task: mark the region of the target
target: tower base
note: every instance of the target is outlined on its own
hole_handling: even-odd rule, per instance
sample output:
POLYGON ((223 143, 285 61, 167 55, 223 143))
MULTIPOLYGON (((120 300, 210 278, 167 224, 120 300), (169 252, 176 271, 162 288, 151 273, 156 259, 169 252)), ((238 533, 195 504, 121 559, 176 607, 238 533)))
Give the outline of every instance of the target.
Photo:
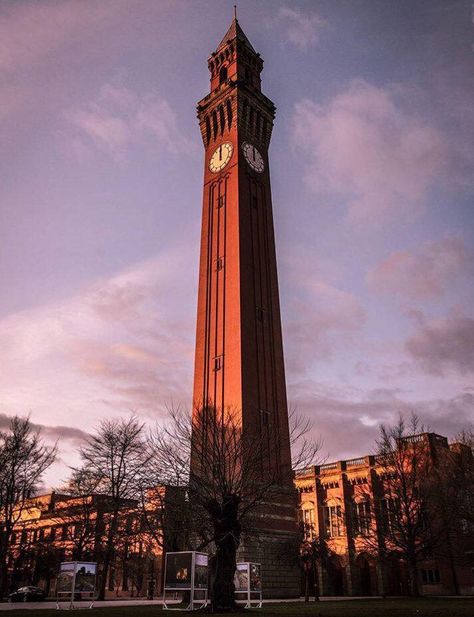
POLYGON ((301 586, 301 576, 298 563, 298 545, 299 539, 296 533, 275 530, 270 531, 252 530, 243 535, 237 555, 237 561, 261 563, 262 590, 264 599, 272 599, 295 598, 300 596, 301 586))

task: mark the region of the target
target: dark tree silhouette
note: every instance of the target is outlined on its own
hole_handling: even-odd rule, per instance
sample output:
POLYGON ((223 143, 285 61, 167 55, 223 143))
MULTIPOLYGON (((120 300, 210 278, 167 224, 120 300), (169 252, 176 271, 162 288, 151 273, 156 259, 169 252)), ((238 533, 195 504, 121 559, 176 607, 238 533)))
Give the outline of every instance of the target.
POLYGON ((41 437, 40 431, 33 428, 28 417, 24 418, 16 416, 11 419, 9 428, 5 431, 0 432, 0 599, 7 590, 8 581, 7 576, 7 561, 11 544, 12 533, 15 526, 21 519, 30 500, 36 493, 44 472, 51 466, 56 457, 56 448, 45 445, 41 437))
POLYGON ((123 510, 130 506, 134 506, 139 498, 143 475, 146 471, 150 455, 147 449, 144 434, 144 426, 135 418, 102 421, 96 433, 92 435, 80 450, 83 467, 74 470, 74 474, 86 474, 88 481, 94 484, 97 491, 108 498, 107 514, 104 520, 104 528, 101 532, 102 571, 99 586, 99 600, 104 598, 110 566, 123 530, 122 517, 123 510))
MULTIPOLYGON (((195 547, 199 550, 212 544, 215 548, 213 563, 211 594, 214 610, 230 610, 235 607, 234 590, 234 575, 236 567, 236 556, 243 531, 252 526, 252 517, 264 501, 268 500, 281 489, 281 479, 269 472, 270 449, 277 440, 267 439, 264 444, 259 436, 243 432, 239 414, 229 408, 222 413, 208 407, 195 411, 191 420, 190 415, 180 410, 171 411, 168 422, 155 430, 150 439, 150 446, 153 452, 153 464, 164 485, 185 486, 188 494, 188 505, 192 512, 188 519, 192 525, 191 537, 195 538, 195 547)), ((294 465, 299 468, 315 461, 321 444, 308 438, 311 425, 293 413, 291 434, 295 448, 294 465)))

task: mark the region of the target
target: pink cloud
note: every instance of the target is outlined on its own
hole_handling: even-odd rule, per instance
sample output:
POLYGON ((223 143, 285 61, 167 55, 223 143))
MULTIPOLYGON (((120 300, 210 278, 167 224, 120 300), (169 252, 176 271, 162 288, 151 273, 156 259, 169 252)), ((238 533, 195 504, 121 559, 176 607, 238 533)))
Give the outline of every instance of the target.
POLYGON ((31 410, 34 420, 47 424, 63 424, 67 416, 71 426, 86 430, 101 416, 125 413, 132 409, 149 417, 157 417, 171 400, 187 403, 191 395, 192 380, 195 306, 189 303, 189 290, 194 287, 193 272, 189 273, 188 263, 192 258, 187 247, 179 246, 152 259, 135 265, 107 279, 101 280, 62 300, 11 315, 0 321, 0 344, 4 363, 0 378, 1 413, 24 413, 31 410), (176 276, 182 283, 182 287, 176 287, 176 276))
POLYGON ((307 281, 296 281, 297 287, 286 307, 283 316, 283 325, 285 342, 286 360, 289 375, 310 371, 313 364, 318 361, 332 357, 338 347, 342 344, 346 346, 351 345, 353 336, 360 331, 365 322, 365 312, 358 299, 352 294, 336 287, 322 280, 314 278, 307 281))
POLYGON ((376 449, 375 441, 379 434, 379 424, 395 424, 400 413, 408 415, 412 412, 416 412, 427 429, 451 438, 472 422, 472 414, 474 403, 474 393, 464 388, 453 395, 438 398, 418 397, 413 400, 408 400, 405 393, 397 389, 375 389, 360 390, 335 384, 307 380, 290 384, 288 393, 290 405, 314 421, 314 434, 323 437, 323 451, 332 460, 354 457, 374 453, 376 449))
POLYGON ((449 284, 472 269, 472 257, 461 239, 454 237, 450 237, 439 241, 425 243, 415 252, 407 251, 398 251, 391 254, 366 275, 366 281, 371 290, 378 292, 398 295, 415 300, 428 300, 442 296, 449 284))
MULTIPOLYGON (((11 72, 21 69, 30 68, 58 51, 62 47, 84 44, 84 37, 110 25, 110 7, 104 3, 46 2, 28 3, 12 2, 3 5, 0 17, 0 70, 11 72)), ((124 4, 123 0, 117 0, 116 8, 121 10, 124 4)))
POLYGON ((433 375, 443 375, 450 371, 463 375, 474 372, 474 319, 465 315, 453 314, 445 318, 418 322, 417 332, 406 341, 406 349, 411 356, 421 367, 426 372, 433 375))
POLYGON ((445 170, 450 147, 442 133, 412 113, 400 93, 409 98, 408 92, 398 89, 377 87, 363 80, 355 80, 342 92, 323 106, 305 98, 296 104, 293 120, 295 147, 302 152, 305 162, 307 184, 311 190, 336 196, 347 203, 347 217, 349 222, 371 224, 402 213, 409 218, 415 218, 425 207, 432 189, 441 173, 445 170))
POLYGON ((65 119, 74 131, 72 140, 80 140, 85 146, 89 143, 119 160, 126 158, 126 147, 144 137, 152 138, 160 145, 165 147, 171 154, 176 156, 181 153, 197 152, 197 144, 181 133, 178 127, 175 114, 167 101, 155 93, 137 94, 119 83, 107 83, 101 89, 97 97, 87 105, 70 109, 65 114, 65 119))
POLYGON ((307 13, 299 9, 286 7, 280 7, 275 17, 269 21, 269 25, 273 28, 277 25, 283 27, 284 35, 285 40, 296 47, 301 51, 305 51, 314 46, 318 42, 321 30, 326 26, 325 20, 317 14, 313 12, 307 13))

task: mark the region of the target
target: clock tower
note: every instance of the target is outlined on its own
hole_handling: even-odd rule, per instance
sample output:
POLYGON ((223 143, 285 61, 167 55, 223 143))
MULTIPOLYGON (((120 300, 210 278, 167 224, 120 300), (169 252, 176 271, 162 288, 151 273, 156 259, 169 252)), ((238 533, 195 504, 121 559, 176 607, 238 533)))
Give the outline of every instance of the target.
POLYGON ((266 460, 261 473, 276 479, 280 489, 255 517, 255 533, 244 539, 239 550, 239 559, 262 563, 262 578, 267 597, 299 596, 299 576, 285 555, 296 542, 296 512, 291 464, 290 442, 273 221, 268 151, 275 115, 275 106, 261 91, 262 60, 235 19, 208 61, 210 76, 210 92, 197 104, 198 118, 205 150, 204 183, 193 402, 195 410, 211 407, 224 413, 229 409, 237 410, 243 434, 253 435, 265 446, 266 460))

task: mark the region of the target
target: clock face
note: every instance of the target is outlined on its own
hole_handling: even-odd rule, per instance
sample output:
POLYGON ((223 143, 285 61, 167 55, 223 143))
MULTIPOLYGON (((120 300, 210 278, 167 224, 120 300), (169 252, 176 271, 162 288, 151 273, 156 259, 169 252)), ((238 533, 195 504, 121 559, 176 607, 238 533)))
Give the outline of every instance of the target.
POLYGON ((253 170, 259 173, 262 173, 264 169, 264 161, 262 156, 255 146, 245 141, 242 145, 244 156, 247 162, 253 170))
POLYGON ((233 150, 233 146, 231 142, 226 142, 219 145, 212 155, 209 162, 209 168, 211 172, 216 173, 220 171, 227 165, 230 160, 232 156, 233 150))

